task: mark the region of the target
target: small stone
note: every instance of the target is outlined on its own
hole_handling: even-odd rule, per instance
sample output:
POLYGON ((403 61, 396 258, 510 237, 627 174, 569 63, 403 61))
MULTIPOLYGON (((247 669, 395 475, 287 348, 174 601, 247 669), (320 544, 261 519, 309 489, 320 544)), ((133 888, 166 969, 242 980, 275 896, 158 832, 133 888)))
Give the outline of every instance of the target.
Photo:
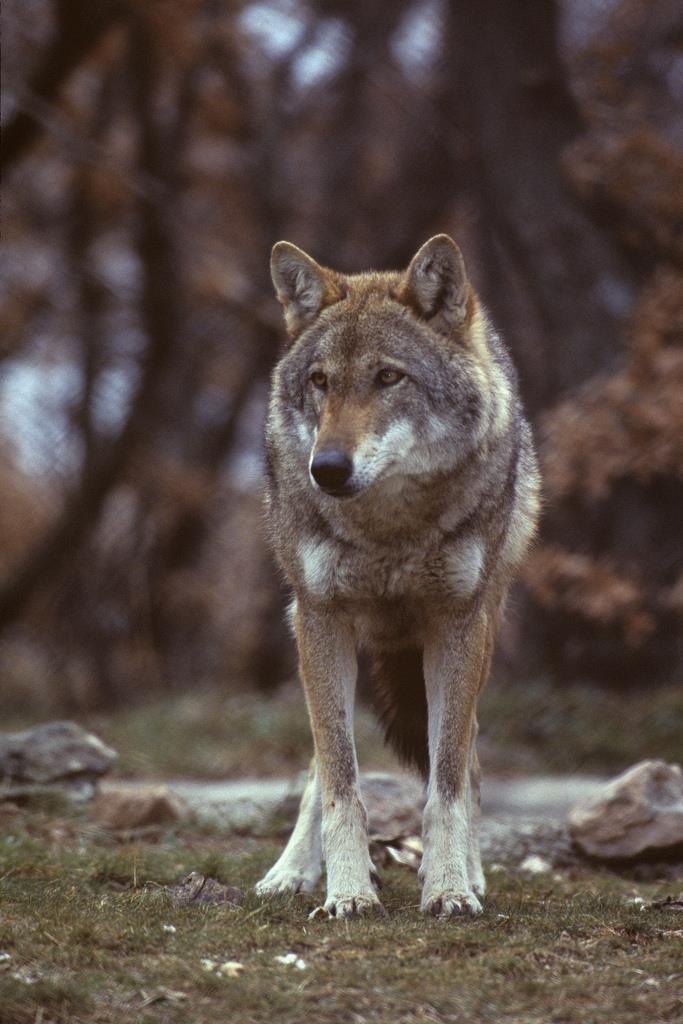
POLYGON ((650 905, 656 909, 666 910, 683 913, 683 894, 678 898, 668 896, 661 900, 655 901, 650 905))
POLYGON ((304 960, 298 957, 296 953, 292 952, 282 955, 276 955, 274 958, 275 961, 286 966, 291 966, 299 970, 305 970, 307 966, 304 960))
POLYGON ((189 817, 189 810, 186 804, 166 786, 144 786, 138 788, 124 787, 107 789, 98 795, 91 808, 91 816, 98 824, 116 831, 131 830, 153 825, 169 824, 184 821, 189 817))
POLYGON ((154 992, 150 994, 141 989, 142 1002, 140 1006, 145 1007, 161 1002, 166 1001, 173 1003, 179 1003, 185 1001, 188 997, 187 993, 181 991, 169 989, 165 987, 161 986, 154 992))
POLYGON ((520 863, 519 868, 523 872, 534 875, 547 873, 552 870, 552 865, 545 859, 538 855, 529 855, 520 863))
POLYGON ((170 889, 171 896, 174 903, 178 905, 205 904, 226 904, 237 907, 244 903, 245 895, 243 891, 235 887, 224 885, 216 880, 197 872, 192 872, 180 882, 180 884, 170 889))
POLYGON ((164 924, 162 927, 163 931, 170 934, 175 934, 177 931, 176 926, 169 924, 164 924))
POLYGON ((99 778, 111 769, 117 757, 116 752, 104 744, 100 739, 73 722, 67 721, 56 721, 37 726, 21 732, 0 734, 0 778, 4 779, 6 792, 21 791, 21 787, 60 784, 93 787, 99 778))
POLYGON ((574 807, 569 814, 569 828, 572 839, 586 855, 603 859, 633 858, 647 851, 661 851, 683 844, 683 772, 680 766, 659 761, 642 761, 601 788, 591 799, 574 807))
POLYGON ((218 966, 216 969, 216 973, 224 977, 234 978, 239 977, 244 970, 244 966, 241 962, 233 961, 226 961, 218 966))

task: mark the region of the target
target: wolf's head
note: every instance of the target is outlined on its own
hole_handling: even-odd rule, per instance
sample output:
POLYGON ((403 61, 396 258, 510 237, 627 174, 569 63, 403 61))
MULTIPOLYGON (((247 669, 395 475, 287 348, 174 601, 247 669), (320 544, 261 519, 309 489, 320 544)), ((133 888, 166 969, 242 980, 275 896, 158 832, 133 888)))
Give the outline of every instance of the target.
POLYGON ((422 246, 404 272, 344 275, 317 264, 310 256, 288 242, 277 242, 272 251, 271 272, 278 298, 283 305, 291 346, 275 372, 272 413, 276 418, 277 443, 293 447, 306 460, 313 486, 335 497, 352 497, 378 481, 448 471, 465 459, 491 425, 493 393, 500 395, 501 370, 492 358, 487 339, 490 328, 467 276, 461 251, 448 235, 437 235, 422 246))

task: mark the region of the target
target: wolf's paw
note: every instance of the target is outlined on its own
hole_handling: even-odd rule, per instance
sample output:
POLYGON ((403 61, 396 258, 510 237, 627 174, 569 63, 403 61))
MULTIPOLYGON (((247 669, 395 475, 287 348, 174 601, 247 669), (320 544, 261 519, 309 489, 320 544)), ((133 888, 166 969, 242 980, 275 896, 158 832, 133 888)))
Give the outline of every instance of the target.
POLYGON ((325 902, 324 907, 330 917, 346 918, 374 914, 381 916, 386 916, 386 911, 373 890, 365 890, 354 894, 346 893, 330 892, 325 902))
POLYGON ((469 888, 479 897, 484 897, 486 890, 486 881, 480 859, 468 859, 468 870, 469 888))
POLYGON ((476 874, 472 883, 472 890, 477 897, 484 897, 486 892, 486 881, 483 873, 476 874))
POLYGON ((425 913, 430 913, 441 920, 456 916, 474 916, 482 912, 482 906, 476 894, 472 891, 443 890, 439 892, 431 891, 423 894, 420 910, 425 913))
POLYGON ((316 872, 310 869, 279 867, 276 863, 255 886, 255 890, 258 895, 265 897, 278 894, 294 894, 300 892, 311 892, 316 886, 320 876, 320 872, 316 872))

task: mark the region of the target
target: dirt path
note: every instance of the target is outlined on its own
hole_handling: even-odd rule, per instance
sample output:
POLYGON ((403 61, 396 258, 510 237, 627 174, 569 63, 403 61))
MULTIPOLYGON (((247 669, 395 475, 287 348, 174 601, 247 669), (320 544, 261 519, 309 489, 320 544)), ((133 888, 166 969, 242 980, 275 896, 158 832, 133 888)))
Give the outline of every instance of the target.
MULTIPOLYGON (((530 854, 541 855, 552 864, 572 863, 575 857, 565 824, 567 812, 572 805, 589 797, 605 780, 590 776, 536 776, 516 779, 487 779, 482 786, 482 852, 486 860, 518 864, 530 854)), ((304 773, 293 779, 246 779, 221 782, 172 781, 167 786, 187 804, 196 820, 225 832, 278 838, 291 831, 305 779, 304 773)), ((421 782, 412 775, 370 772, 362 775, 362 787, 368 811, 371 835, 387 838, 421 834, 421 810, 424 800, 421 782)), ((140 788, 141 783, 104 783, 103 790, 111 787, 140 788)))
MULTIPOLYGON (((482 784, 482 814, 486 817, 506 817, 510 815, 538 818, 564 819, 570 807, 592 795, 606 780, 599 776, 538 776, 514 779, 485 779, 482 784)), ((249 820, 255 815, 285 813, 301 796, 305 775, 292 779, 248 779, 219 782, 200 782, 174 781, 167 783, 176 794, 187 801, 199 816, 225 815, 237 824, 249 820)), ((413 776, 384 773, 365 773, 363 781, 374 790, 386 786, 387 798, 399 798, 419 803, 422 788, 413 776)))

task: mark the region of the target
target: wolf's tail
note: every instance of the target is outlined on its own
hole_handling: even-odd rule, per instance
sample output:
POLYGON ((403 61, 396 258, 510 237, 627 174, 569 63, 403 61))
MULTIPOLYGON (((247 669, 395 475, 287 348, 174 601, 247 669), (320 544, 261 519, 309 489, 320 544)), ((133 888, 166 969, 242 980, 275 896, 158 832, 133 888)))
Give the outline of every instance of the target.
POLYGON ((426 777, 429 769, 426 695, 424 682, 422 649, 416 648, 407 648, 398 651, 373 655, 370 668, 373 702, 385 731, 385 739, 394 749, 403 762, 413 765, 426 777))

